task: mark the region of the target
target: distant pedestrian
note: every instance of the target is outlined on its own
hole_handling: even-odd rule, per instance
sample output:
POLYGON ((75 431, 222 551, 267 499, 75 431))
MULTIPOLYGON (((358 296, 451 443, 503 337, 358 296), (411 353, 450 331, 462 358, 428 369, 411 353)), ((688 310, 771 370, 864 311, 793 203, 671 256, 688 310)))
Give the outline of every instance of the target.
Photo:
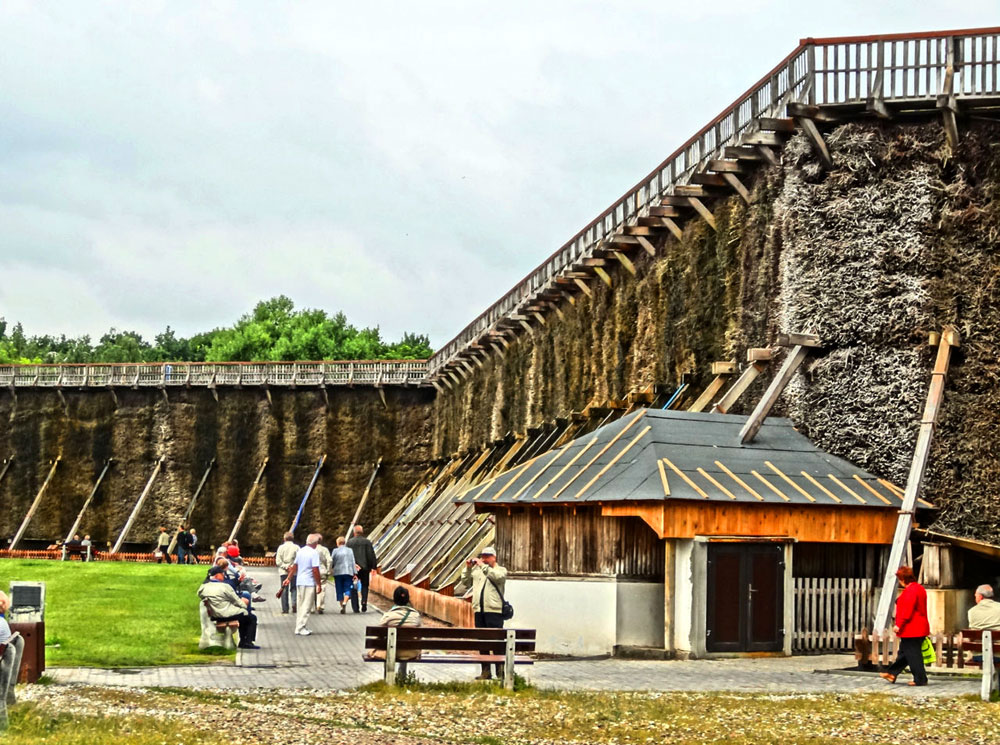
POLYGON ((187 563, 196 564, 200 563, 196 552, 197 538, 196 531, 193 527, 187 531, 188 535, 188 540, 187 563))
POLYGON ((187 533, 183 525, 179 525, 175 535, 175 548, 177 563, 182 564, 186 563, 187 547, 188 538, 187 533))
POLYGON ((154 550, 154 555, 156 558, 156 563, 163 563, 164 558, 168 564, 172 563, 168 551, 171 538, 165 526, 161 526, 157 535, 156 542, 156 546, 154 550))
MULTIPOLYGON (((462 578, 463 585, 472 589, 472 603, 474 611, 474 624, 476 628, 503 628, 503 596, 507 574, 506 569, 498 564, 495 549, 488 547, 483 550, 478 558, 467 559, 462 578)), ((489 663, 481 663, 482 673, 475 679, 488 681, 491 677, 489 663)), ((498 677, 503 677, 503 663, 496 663, 496 673, 498 677)))
POLYGON ((357 592, 352 592, 351 599, 352 609, 357 613, 359 609, 359 601, 361 612, 367 612, 370 572, 377 569, 377 558, 372 543, 364 534, 364 528, 360 525, 355 525, 353 529, 353 535, 347 542, 347 546, 351 548, 354 554, 356 567, 355 568, 356 574, 361 586, 360 599, 357 592))
POLYGON ((325 600, 329 584, 327 579, 330 577, 332 569, 332 558, 330 550, 320 542, 316 548, 319 555, 320 563, 320 575, 323 591, 317 594, 317 614, 323 614, 325 609, 325 600))
MULTIPOLYGON (((294 634, 302 636, 312 635, 312 631, 307 626, 308 619, 315 607, 316 594, 322 591, 319 556, 316 547, 323 537, 317 533, 312 533, 307 538, 306 545, 299 549, 292 565, 289 569, 290 574, 294 573, 296 584, 297 608, 295 628, 294 634)), ((284 581, 290 584, 290 577, 284 581)))
POLYGON ((340 603, 340 614, 346 613, 346 603, 351 599, 354 612, 358 612, 353 585, 355 576, 355 555, 351 548, 346 547, 344 537, 337 537, 337 548, 332 552, 333 572, 337 599, 340 603))
MULTIPOLYGON (((279 580, 283 585, 289 576, 289 568, 294 564, 297 553, 300 547, 294 543, 294 535, 291 531, 284 534, 284 541, 278 548, 275 555, 275 562, 279 572, 279 580)), ((286 591, 281 594, 281 614, 288 614, 290 603, 292 612, 295 613, 297 608, 296 599, 296 590, 295 573, 291 572, 291 579, 286 591)))
POLYGON ((893 684, 899 673, 908 666, 914 679, 908 685, 915 686, 926 686, 928 681, 924 666, 922 647, 925 639, 930 632, 927 614, 927 597, 925 589, 918 583, 911 567, 903 566, 895 573, 903 590, 896 599, 894 631, 900 642, 899 652, 895 660, 881 676, 893 684))

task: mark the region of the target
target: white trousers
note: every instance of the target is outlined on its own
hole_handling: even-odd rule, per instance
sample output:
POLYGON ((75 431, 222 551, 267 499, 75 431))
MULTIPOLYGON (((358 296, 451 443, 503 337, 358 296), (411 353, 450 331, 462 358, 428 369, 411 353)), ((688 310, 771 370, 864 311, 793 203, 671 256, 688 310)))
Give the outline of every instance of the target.
POLYGON ((305 628, 309 617, 314 610, 316 599, 316 588, 313 586, 306 586, 298 585, 296 589, 297 597, 297 607, 295 631, 298 632, 305 628))

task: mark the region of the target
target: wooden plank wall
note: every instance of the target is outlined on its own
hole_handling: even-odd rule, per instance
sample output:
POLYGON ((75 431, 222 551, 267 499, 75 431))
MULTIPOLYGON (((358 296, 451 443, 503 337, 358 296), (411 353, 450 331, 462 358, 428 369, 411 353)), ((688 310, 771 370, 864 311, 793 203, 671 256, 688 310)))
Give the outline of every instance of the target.
POLYGON ((496 512, 496 546, 501 562, 511 572, 537 572, 572 576, 587 575, 615 576, 664 581, 665 544, 644 521, 636 517, 601 517, 600 507, 583 507, 572 509, 560 507, 556 509, 541 511, 535 507, 496 512))
POLYGON ((890 546, 874 544, 838 544, 801 542, 794 545, 793 576, 797 578, 860 578, 879 579, 883 574, 890 546))
POLYGON ((855 635, 870 625, 874 612, 873 580, 869 578, 795 578, 794 583, 794 618, 793 651, 844 651, 852 649, 855 635))

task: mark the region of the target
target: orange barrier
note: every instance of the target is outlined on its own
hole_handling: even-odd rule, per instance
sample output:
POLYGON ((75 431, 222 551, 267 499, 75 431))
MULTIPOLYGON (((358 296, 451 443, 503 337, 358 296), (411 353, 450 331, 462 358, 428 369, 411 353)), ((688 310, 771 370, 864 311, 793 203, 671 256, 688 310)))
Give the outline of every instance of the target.
POLYGON ((403 586, 407 588, 410 594, 410 604, 419 612, 458 627, 474 627, 474 615, 471 602, 459 598, 446 596, 436 592, 386 578, 380 574, 371 573, 369 586, 371 591, 391 600, 395 587, 403 586))

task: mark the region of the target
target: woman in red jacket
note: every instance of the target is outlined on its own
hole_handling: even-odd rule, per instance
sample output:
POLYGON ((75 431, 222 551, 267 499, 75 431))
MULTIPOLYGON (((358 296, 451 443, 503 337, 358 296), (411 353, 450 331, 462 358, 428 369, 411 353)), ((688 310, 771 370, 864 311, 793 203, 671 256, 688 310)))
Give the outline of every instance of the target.
POLYGON ((881 672, 880 676, 893 683, 904 668, 908 666, 914 678, 908 685, 915 686, 925 686, 928 681, 923 662, 922 648, 924 640, 929 634, 929 624, 927 616, 927 599, 925 589, 917 582, 911 567, 903 566, 895 573, 903 589, 896 600, 894 630, 900 642, 899 654, 886 672, 881 672))

